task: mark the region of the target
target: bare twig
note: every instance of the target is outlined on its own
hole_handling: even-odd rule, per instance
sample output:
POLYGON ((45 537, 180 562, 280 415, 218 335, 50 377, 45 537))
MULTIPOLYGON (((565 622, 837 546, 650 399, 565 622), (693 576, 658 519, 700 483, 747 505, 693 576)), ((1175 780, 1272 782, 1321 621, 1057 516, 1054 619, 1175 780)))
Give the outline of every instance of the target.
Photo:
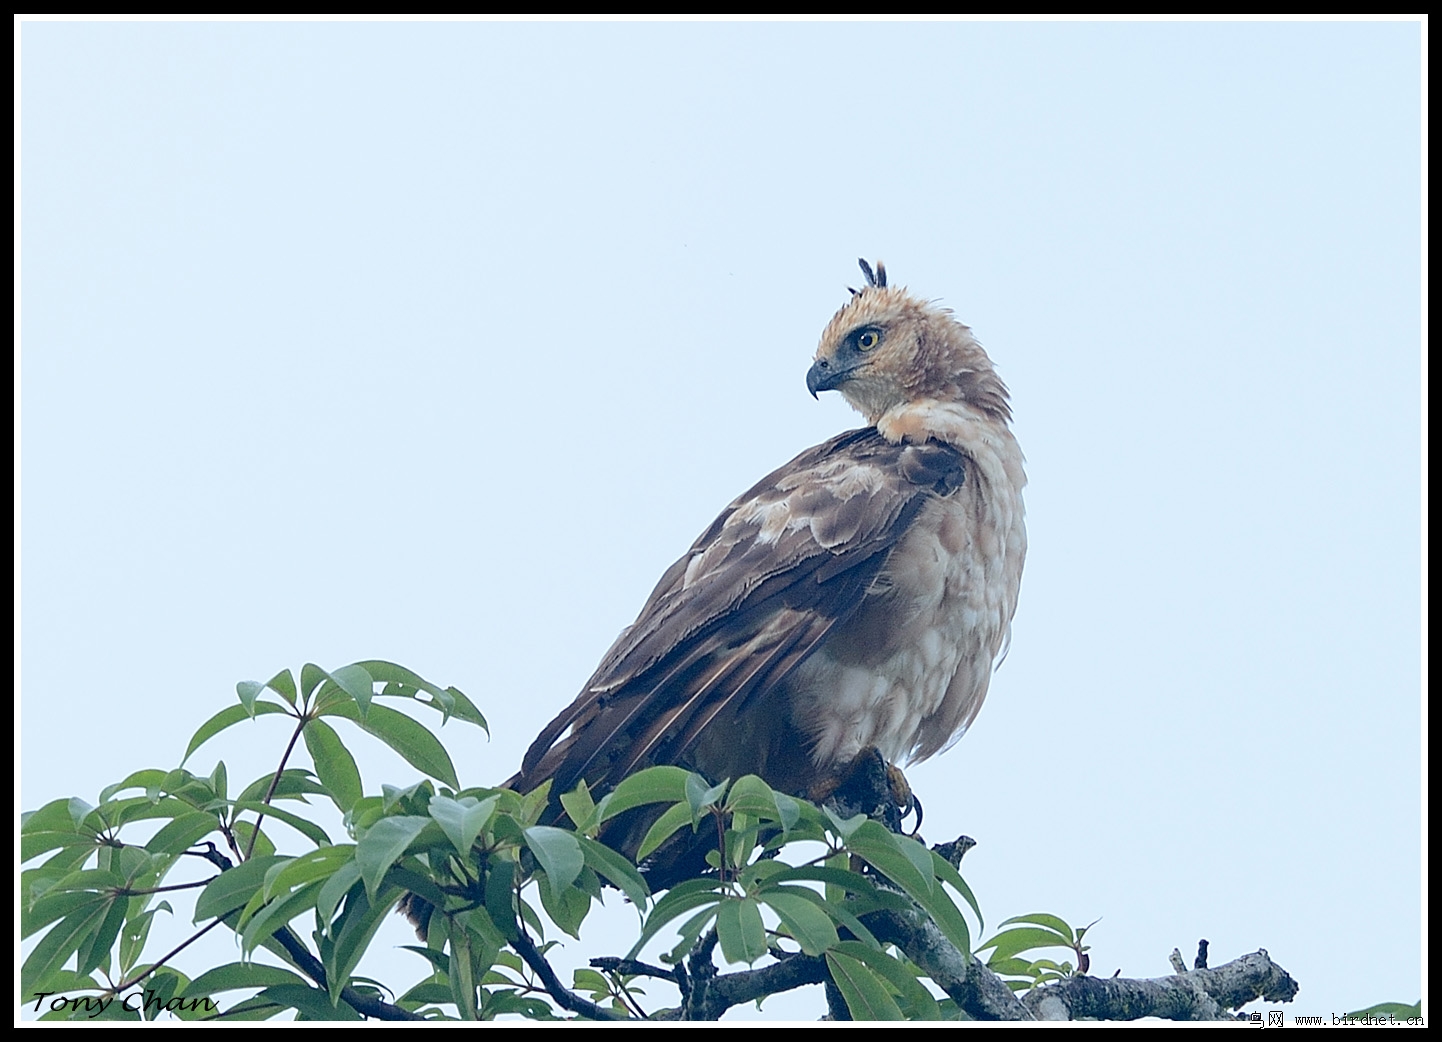
MULTIPOLYGON (((427 1019, 415 1013, 361 992, 346 984, 341 990, 341 998, 364 1016, 387 1021, 423 1021, 427 1019)), ((287 926, 271 935, 284 949, 295 965, 314 980, 321 989, 328 989, 327 975, 323 965, 287 926)))
POLYGON ((111 989, 111 993, 118 994, 132 987, 164 966, 171 959, 212 929, 223 920, 216 919, 196 932, 158 960, 150 965, 142 972, 111 989))
POLYGON ((199 888, 206 886, 217 877, 213 877, 209 879, 188 883, 146 888, 118 888, 113 892, 118 896, 129 897, 199 888))
MULTIPOLYGON (((302 714, 297 717, 298 723, 288 743, 262 802, 267 806, 270 802, 281 779, 287 762, 308 721, 308 717, 302 714)), ((248 861, 252 855, 264 816, 264 811, 260 811, 253 825, 251 835, 242 859, 248 861)))
POLYGON ((541 980, 547 992, 562 1008, 592 1020, 612 1020, 627 1019, 623 1015, 585 999, 566 988, 524 929, 518 925, 517 936, 511 943, 514 949, 541 980))
POLYGON ((666 980, 679 985, 681 975, 677 970, 660 967, 634 960, 615 957, 599 957, 590 959, 589 964, 594 968, 607 972, 614 972, 630 975, 644 975, 666 980))

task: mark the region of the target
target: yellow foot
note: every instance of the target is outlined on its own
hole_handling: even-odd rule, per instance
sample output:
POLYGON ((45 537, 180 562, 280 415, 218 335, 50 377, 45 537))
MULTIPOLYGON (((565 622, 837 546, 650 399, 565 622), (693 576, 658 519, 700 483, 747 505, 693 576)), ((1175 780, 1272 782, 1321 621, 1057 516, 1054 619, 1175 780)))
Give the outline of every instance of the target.
POLYGON ((902 770, 894 764, 888 764, 886 768, 887 778, 890 786, 893 802, 897 809, 901 819, 905 819, 914 809, 916 815, 916 823, 910 835, 915 835, 921 827, 923 815, 922 805, 912 790, 902 770))
POLYGON ((844 813, 862 813, 885 822, 890 829, 899 830, 901 820, 916 808, 919 823, 920 805, 902 771, 897 767, 887 763, 876 748, 867 750, 844 769, 818 779, 807 791, 808 798, 816 803, 833 802, 844 813))

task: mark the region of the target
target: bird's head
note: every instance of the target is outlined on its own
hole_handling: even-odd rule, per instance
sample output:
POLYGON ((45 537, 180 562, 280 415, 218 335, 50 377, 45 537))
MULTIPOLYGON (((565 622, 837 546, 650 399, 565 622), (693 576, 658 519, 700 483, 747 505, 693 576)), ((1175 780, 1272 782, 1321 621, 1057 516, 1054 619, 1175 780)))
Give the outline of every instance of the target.
POLYGON ((879 261, 874 268, 863 259, 859 262, 867 281, 833 317, 822 335, 806 384, 811 393, 835 389, 874 425, 890 411, 910 403, 964 403, 1005 424, 1010 418, 1007 389, 993 369, 992 363, 967 326, 956 320, 950 310, 912 296, 902 287, 888 286, 886 268, 879 261))

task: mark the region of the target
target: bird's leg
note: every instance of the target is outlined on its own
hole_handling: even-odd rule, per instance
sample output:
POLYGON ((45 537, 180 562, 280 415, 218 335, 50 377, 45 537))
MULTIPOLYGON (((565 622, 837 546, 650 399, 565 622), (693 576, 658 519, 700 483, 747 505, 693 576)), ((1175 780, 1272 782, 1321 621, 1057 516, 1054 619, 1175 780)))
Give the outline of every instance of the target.
POLYGON ((901 833, 903 820, 913 807, 919 808, 904 774, 895 766, 887 763, 879 751, 873 748, 862 753, 847 771, 826 777, 811 788, 809 795, 814 802, 832 802, 844 818, 860 813, 879 821, 892 831, 901 833))

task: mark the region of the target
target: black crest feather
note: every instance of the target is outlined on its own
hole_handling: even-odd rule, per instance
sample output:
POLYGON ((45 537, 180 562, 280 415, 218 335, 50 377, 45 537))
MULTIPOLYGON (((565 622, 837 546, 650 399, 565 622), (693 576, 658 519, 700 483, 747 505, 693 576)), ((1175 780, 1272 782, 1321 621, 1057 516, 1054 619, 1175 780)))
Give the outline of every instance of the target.
MULTIPOLYGON (((863 258, 859 258, 858 263, 865 276, 869 286, 883 288, 887 286, 887 277, 884 265, 881 261, 877 261, 874 272, 872 266, 863 258)), ((853 294, 857 291, 852 290, 853 294)))

